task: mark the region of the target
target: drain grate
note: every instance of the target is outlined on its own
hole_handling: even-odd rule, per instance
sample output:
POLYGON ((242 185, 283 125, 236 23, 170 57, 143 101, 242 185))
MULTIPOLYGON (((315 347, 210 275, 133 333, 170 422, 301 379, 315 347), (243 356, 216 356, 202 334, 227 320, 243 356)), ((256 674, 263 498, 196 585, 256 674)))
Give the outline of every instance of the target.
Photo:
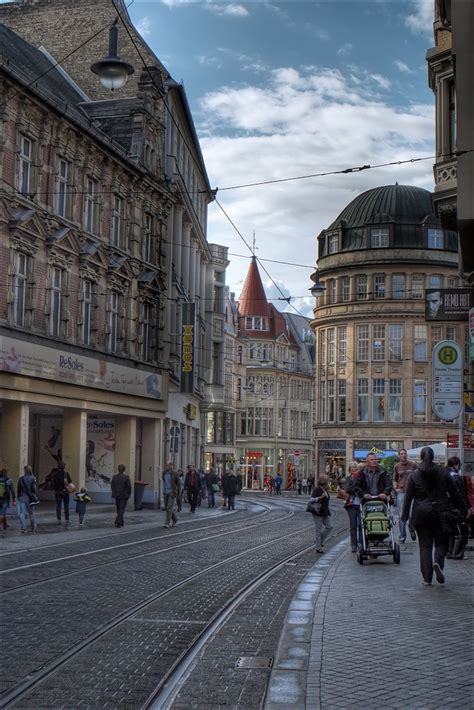
POLYGON ((273 666, 273 657, 246 656, 240 657, 236 660, 235 668, 246 668, 271 669, 273 666))

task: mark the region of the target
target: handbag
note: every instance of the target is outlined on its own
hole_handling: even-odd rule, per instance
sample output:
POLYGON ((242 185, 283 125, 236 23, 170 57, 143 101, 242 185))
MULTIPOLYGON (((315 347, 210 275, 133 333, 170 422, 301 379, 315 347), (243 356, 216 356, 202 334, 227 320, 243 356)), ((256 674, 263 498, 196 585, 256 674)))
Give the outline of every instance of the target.
POLYGON ((65 478, 64 485, 64 486, 67 492, 70 493, 74 493, 76 490, 76 488, 74 484, 66 479, 65 478))
POLYGON ((342 488, 338 488, 336 495, 336 498, 341 499, 347 501, 349 498, 350 497, 348 493, 342 488))
POLYGON ((307 505, 306 511, 315 515, 320 515, 322 510, 322 503, 316 500, 317 499, 310 498, 307 505))
POLYGON ((220 490, 219 484, 215 483, 213 483, 212 486, 212 490, 214 493, 218 493, 220 490))

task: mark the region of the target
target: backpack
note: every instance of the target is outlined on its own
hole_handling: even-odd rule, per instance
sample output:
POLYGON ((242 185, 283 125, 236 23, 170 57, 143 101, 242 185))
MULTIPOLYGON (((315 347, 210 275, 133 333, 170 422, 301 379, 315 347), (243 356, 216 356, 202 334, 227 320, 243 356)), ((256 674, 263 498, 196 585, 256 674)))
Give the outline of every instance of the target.
POLYGON ((10 494, 9 487, 7 481, 8 480, 4 478, 0 478, 0 500, 9 500, 10 498, 10 494))

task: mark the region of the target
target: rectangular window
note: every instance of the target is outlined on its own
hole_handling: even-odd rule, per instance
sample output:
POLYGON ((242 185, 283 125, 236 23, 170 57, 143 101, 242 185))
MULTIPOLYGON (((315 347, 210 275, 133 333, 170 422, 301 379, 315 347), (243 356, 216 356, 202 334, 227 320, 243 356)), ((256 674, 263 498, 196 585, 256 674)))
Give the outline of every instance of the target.
POLYGON ((338 249, 338 235, 330 235, 328 239, 328 254, 332 254, 337 253, 338 249))
POLYGON ((357 361, 361 362, 368 361, 369 357, 369 325, 357 325, 356 328, 356 357, 357 361))
POLYGON ((457 341, 458 337, 458 330, 457 326, 446 326, 446 335, 448 340, 450 340, 457 341))
POLYGON ((53 337, 61 337, 61 330, 62 308, 63 307, 62 300, 63 276, 62 270, 58 268, 53 268, 51 274, 51 301, 50 324, 50 335, 53 337))
POLYGON ((428 245, 427 243, 429 249, 444 249, 444 234, 443 229, 428 228, 428 245))
POLYGON ((118 352, 120 313, 122 304, 122 297, 117 292, 111 292, 109 295, 108 310, 108 350, 111 352, 118 352))
POLYGON ((320 422, 325 424, 326 420, 327 412, 326 388, 326 381, 320 381, 320 422))
POLYGON ((152 262, 152 240, 153 222, 153 218, 151 214, 147 213, 145 215, 145 221, 143 234, 142 251, 142 259, 147 262, 152 262))
POLYGON ((368 298, 368 279, 367 275, 358 275, 357 278, 357 300, 364 300, 368 298))
POLYGON ((142 359, 147 361, 151 359, 151 341, 152 319, 152 306, 148 303, 143 303, 142 306, 141 338, 141 355, 142 359))
POLYGON ((253 330, 261 330, 262 328, 261 317, 255 316, 253 318, 253 330))
POLYGON ((372 333, 373 338, 372 343, 372 361, 385 361, 385 325, 375 325, 371 327, 373 328, 372 333))
POLYGON ((320 332, 320 336, 319 349, 321 356, 321 367, 325 367, 326 365, 326 332, 323 328, 320 332))
POLYGON ((337 328, 338 340, 338 353, 337 358, 339 364, 346 364, 347 340, 347 331, 346 326, 342 326, 337 328))
POLYGON ((414 360, 417 362, 422 362, 427 360, 427 325, 414 325, 414 360))
POLYGON ((453 277, 449 277, 447 280, 447 284, 448 288, 456 288, 457 286, 457 279, 453 277))
POLYGON ((86 183, 85 206, 85 230, 93 234, 97 234, 98 221, 97 216, 98 216, 97 197, 97 183, 91 179, 87 179, 86 183))
POLYGON ((337 383, 338 388, 337 397, 337 405, 338 409, 337 416, 337 422, 346 422, 346 380, 338 380, 337 383))
POLYGON ((335 422, 335 380, 328 380, 327 384, 328 392, 328 422, 335 422))
POLYGON ((28 195, 31 191, 31 178, 32 162, 33 144, 31 140, 24 135, 20 135, 20 145, 18 169, 18 187, 20 192, 24 195, 28 195))
POLYGON ((68 217, 68 190, 69 168, 69 163, 63 159, 59 159, 57 183, 57 211, 60 216, 64 217, 68 217))
POLYGON ((25 327, 25 320, 27 296, 28 256, 20 252, 15 253, 14 269, 15 271, 13 279, 13 319, 16 325, 21 327, 25 327))
POLYGON ((83 281, 81 314, 82 318, 81 329, 81 340, 84 345, 92 345, 92 327, 93 301, 93 282, 87 279, 83 281))
POLYGON ((389 405, 388 418, 390 422, 402 422, 402 379, 390 379, 389 386, 389 405))
POLYGON ((378 228, 374 229, 371 229, 370 233, 371 245, 372 248, 383 248, 389 246, 389 228, 378 228))
POLYGON ((429 276, 429 288, 441 288, 442 282, 442 276, 440 275, 433 274, 429 276))
POLYGON ((403 329, 403 325, 388 325, 389 349, 389 360, 394 361, 402 361, 402 351, 403 329))
POLYGON ((248 315, 245 319, 245 329, 250 330, 252 329, 252 317, 248 317, 248 315))
POLYGON ((337 283, 336 279, 330 279, 328 285, 328 291, 329 303, 336 303, 337 297, 337 283))
POLYGON ((122 246, 123 212, 123 200, 120 196, 115 196, 113 202, 111 233, 111 242, 113 246, 120 247, 122 246))
POLYGON ((368 379, 357 379, 357 417, 358 421, 368 422, 368 379))
POLYGON ((411 280, 411 291, 413 299, 422 299, 424 296, 424 275, 419 275, 413 274, 411 280))
POLYGON ((342 298, 343 302, 348 302, 350 299, 350 278, 348 277, 343 277, 342 280, 342 298))
POLYGON ((335 350, 335 332, 334 328, 330 328, 327 330, 328 346, 328 367, 334 366, 335 350))
POLYGON ((414 421, 426 421, 427 398, 426 387, 426 380, 416 379, 414 381, 414 421))
POLYGON ((384 422, 385 404, 385 380, 382 378, 375 378, 372 383, 372 420, 375 422, 384 422))
POLYGON ((376 274, 374 277, 374 295, 375 299, 381 299, 385 298, 385 274, 376 274))
POLYGON ((442 334, 442 326, 431 326, 431 340, 432 346, 439 342, 443 339, 442 334))
POLYGON ((405 274, 392 274, 392 295, 393 299, 405 299, 405 274))

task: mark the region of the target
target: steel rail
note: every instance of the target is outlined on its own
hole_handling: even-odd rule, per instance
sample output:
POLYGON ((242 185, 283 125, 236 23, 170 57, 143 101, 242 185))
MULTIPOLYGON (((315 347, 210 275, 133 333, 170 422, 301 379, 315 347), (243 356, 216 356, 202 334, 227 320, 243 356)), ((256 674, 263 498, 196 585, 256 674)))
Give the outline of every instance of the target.
MULTIPOLYGON (((47 663, 39 670, 31 673, 22 681, 0 696, 0 708, 8 707, 9 704, 17 700, 52 675, 55 671, 82 651, 92 645, 110 631, 126 621, 142 610, 164 597, 175 592, 195 579, 207 574, 212 570, 234 563, 237 559, 274 544, 280 540, 298 535, 311 525, 305 524, 293 532, 284 534, 269 541, 243 551, 231 557, 213 564, 191 575, 167 589, 157 593, 134 605, 111 620, 70 649, 47 663)), ((307 543, 301 552, 308 551, 307 543)))

